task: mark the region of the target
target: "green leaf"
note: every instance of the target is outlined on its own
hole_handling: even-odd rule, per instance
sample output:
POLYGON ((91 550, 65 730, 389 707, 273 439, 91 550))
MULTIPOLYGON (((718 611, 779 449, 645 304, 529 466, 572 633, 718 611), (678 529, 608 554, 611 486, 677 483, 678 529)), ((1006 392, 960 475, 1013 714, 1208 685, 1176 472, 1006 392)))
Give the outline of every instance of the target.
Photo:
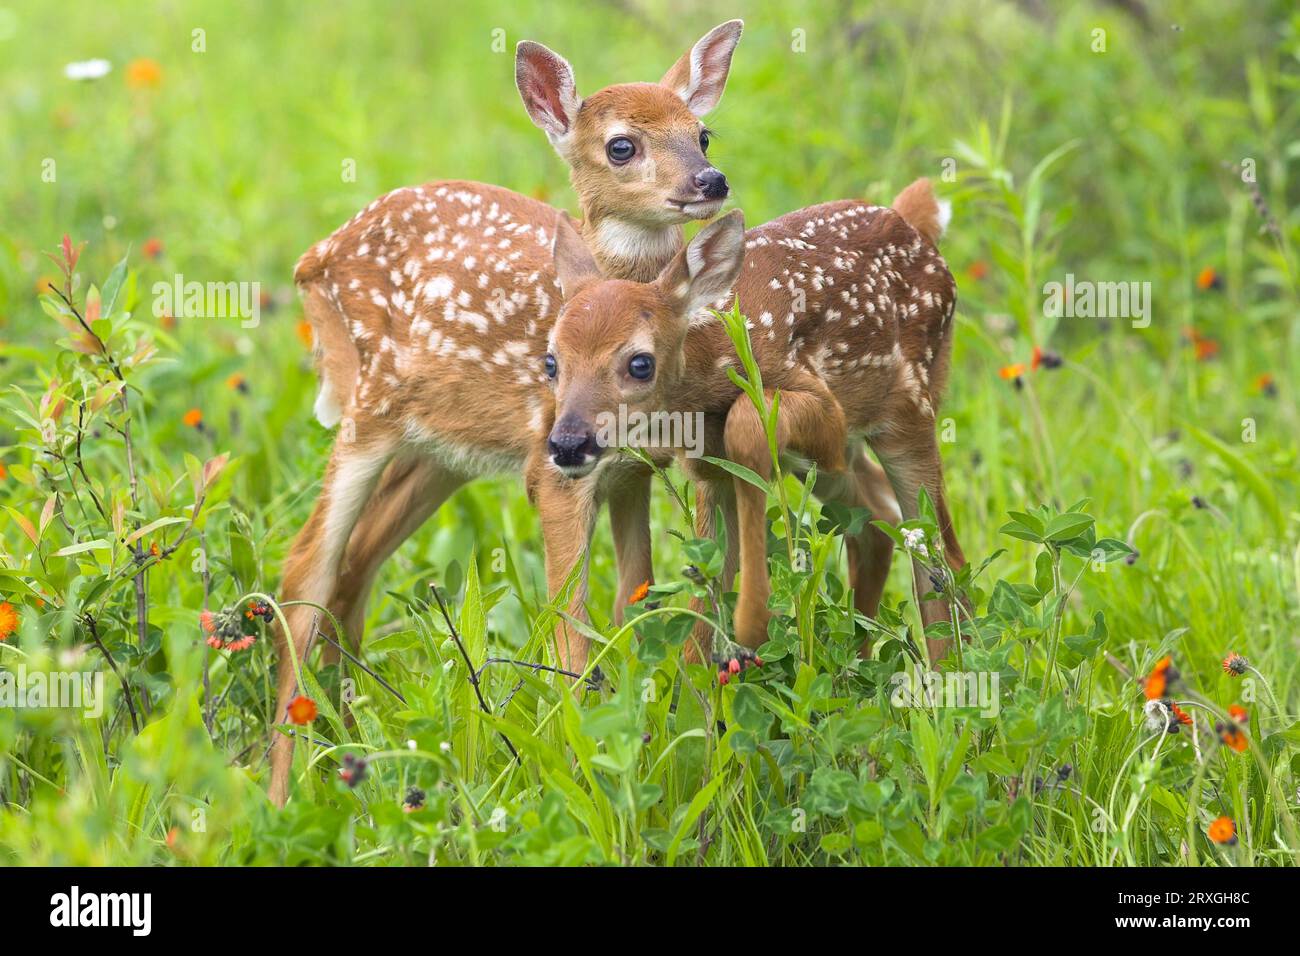
POLYGON ((1094 525, 1095 521, 1092 516, 1080 513, 1066 513, 1054 517, 1047 525, 1043 536, 1049 541, 1056 542, 1068 540, 1076 537, 1094 525))
POLYGON ((761 489, 766 492, 768 488, 768 482, 752 470, 735 462, 710 456, 704 456, 704 460, 761 489))

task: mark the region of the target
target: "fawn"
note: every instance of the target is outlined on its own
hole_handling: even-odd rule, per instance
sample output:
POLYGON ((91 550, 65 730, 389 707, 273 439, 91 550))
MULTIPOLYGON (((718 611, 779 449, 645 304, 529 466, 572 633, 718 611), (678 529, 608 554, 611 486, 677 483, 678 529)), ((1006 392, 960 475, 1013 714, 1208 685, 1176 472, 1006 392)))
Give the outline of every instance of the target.
MULTIPOLYGON (((378 568, 460 485, 480 475, 521 470, 537 430, 549 416, 541 356, 560 301, 551 252, 556 209, 508 190, 479 183, 450 181, 397 190, 376 200, 303 256, 294 272, 314 334, 320 389, 314 412, 324 426, 341 425, 313 512, 291 548, 283 573, 281 599, 327 606, 354 647, 359 644, 367 595, 378 568)), ((525 108, 569 167, 583 214, 582 234, 598 267, 608 276, 650 281, 683 245, 682 223, 715 215, 730 191, 725 176, 707 159, 708 131, 699 119, 719 102, 743 23, 734 19, 705 34, 657 83, 621 83, 580 99, 569 63, 540 44, 525 41, 516 48, 516 80, 525 108)), ((636 586, 651 577, 648 505, 650 472, 637 462, 615 469, 611 504, 620 584, 616 615, 636 586)), ((294 663, 303 661, 322 615, 308 605, 287 608, 288 635, 279 634, 278 720, 298 689, 294 663)), ((270 798, 280 806, 287 798, 294 738, 280 733, 272 742, 270 798)), ((327 644, 325 660, 337 661, 339 651, 327 644)))
MULTIPOLYGON (((889 209, 843 200, 802 209, 744 233, 742 213, 732 212, 704 229, 649 283, 605 278, 583 241, 565 220, 557 226, 554 261, 566 302, 550 336, 547 367, 554 395, 554 418, 548 438, 535 444, 528 464, 528 487, 540 511, 545 537, 547 571, 553 592, 567 581, 589 538, 600 471, 620 459, 594 440, 596 418, 621 405, 646 415, 662 411, 704 414, 705 454, 738 462, 768 479, 773 464, 758 410, 727 375, 728 366, 740 369, 735 347, 708 307, 728 308, 732 291, 746 317, 768 401, 779 390, 778 447, 806 476, 809 460, 818 466, 814 491, 821 498, 870 508, 875 516, 897 519, 893 503, 876 488, 859 441, 863 437, 879 457, 904 517, 916 517, 921 486, 934 501, 948 563, 955 569, 966 564, 948 512, 934 425, 937 405, 948 376, 956 284, 936 248, 943 213, 926 179, 905 188, 889 209)), ((699 459, 683 462, 696 482, 696 533, 711 537, 716 507, 728 517, 728 545, 738 544, 740 584, 733 629, 742 647, 754 649, 767 640, 769 587, 766 560, 766 495, 762 490, 699 459)), ((847 543, 857 610, 875 614, 893 546, 882 531, 868 526, 847 543)), ((709 629, 696 628, 689 651, 696 660, 709 653, 709 629)), ((925 624, 947 617, 942 600, 920 604, 925 624)), ((918 598, 928 592, 919 561, 913 566, 918 598)), ((944 656, 948 641, 930 644, 932 660, 944 656)), ((723 573, 728 586, 736 568, 734 550, 723 573)), ((573 633, 565 643, 584 642, 573 633)))

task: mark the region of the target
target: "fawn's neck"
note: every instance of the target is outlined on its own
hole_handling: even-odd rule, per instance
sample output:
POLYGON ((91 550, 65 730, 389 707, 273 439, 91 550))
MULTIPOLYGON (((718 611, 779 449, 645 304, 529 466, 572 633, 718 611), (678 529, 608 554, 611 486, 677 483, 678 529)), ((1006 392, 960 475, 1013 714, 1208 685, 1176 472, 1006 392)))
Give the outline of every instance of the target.
POLYGON ((682 228, 676 225, 662 226, 648 225, 614 217, 591 214, 584 218, 581 233, 605 277, 641 282, 652 282, 663 268, 682 247, 684 240, 682 228))

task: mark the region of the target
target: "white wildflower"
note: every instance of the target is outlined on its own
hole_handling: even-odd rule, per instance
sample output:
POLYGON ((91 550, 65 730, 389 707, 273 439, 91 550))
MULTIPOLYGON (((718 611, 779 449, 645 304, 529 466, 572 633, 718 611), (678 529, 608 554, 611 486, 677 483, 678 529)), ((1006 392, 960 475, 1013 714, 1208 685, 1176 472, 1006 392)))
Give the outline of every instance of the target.
POLYGON ((904 545, 908 551, 918 555, 923 558, 928 557, 928 552, 926 544, 925 534, 922 529, 908 529, 903 531, 904 545))

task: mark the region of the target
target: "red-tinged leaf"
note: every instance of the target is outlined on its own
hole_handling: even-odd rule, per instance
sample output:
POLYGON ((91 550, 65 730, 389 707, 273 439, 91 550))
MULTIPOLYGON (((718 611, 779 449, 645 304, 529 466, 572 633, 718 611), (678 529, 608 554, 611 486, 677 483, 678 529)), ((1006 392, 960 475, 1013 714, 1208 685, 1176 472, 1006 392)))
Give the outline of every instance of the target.
POLYGON ((64 261, 67 265, 72 266, 75 262, 71 240, 69 235, 65 233, 62 239, 62 249, 64 261))
POLYGON ((13 519, 24 533, 32 542, 35 545, 39 544, 40 536, 36 529, 29 520, 13 508, 6 506, 6 509, 10 514, 13 519))
POLYGON ((53 517, 57 498, 57 494, 51 494, 47 500, 41 514, 39 524, 38 534, 42 536, 53 517))
POLYGON ((101 304, 98 295, 87 298, 85 313, 85 320, 87 325, 92 325, 100 318, 101 304))
POLYGON ((83 333, 74 337, 68 341, 68 347, 74 351, 82 354, 93 355, 99 355, 102 351, 102 343, 97 339, 83 333))
POLYGON ((114 380, 100 386, 93 397, 90 404, 92 412, 98 412, 112 401, 126 384, 120 380, 114 380))
POLYGON ((228 462, 229 458, 229 453, 224 453, 219 456, 210 459, 204 464, 202 477, 204 489, 208 488, 211 484, 220 474, 228 462))

